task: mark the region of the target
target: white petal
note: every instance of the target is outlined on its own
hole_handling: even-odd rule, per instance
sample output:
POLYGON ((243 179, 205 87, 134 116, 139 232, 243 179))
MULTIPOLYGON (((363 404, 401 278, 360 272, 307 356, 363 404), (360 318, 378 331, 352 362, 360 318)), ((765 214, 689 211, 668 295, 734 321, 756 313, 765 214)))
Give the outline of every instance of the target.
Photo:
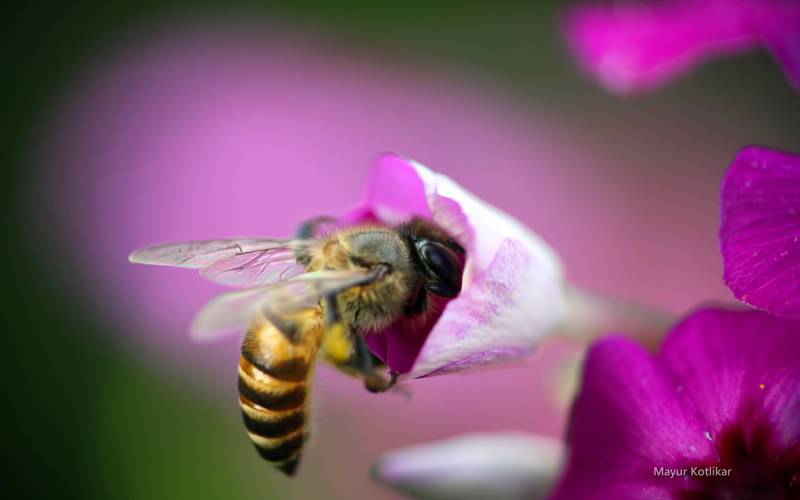
POLYGON ((436 197, 445 197, 457 202, 473 230, 475 239, 471 257, 473 266, 477 269, 485 269, 490 264, 502 242, 507 238, 518 240, 531 254, 549 280, 560 285, 562 277, 562 266, 556 253, 538 236, 516 219, 497 208, 483 201, 443 174, 432 171, 423 165, 412 160, 408 160, 423 182, 434 221, 445 224, 435 210, 438 205, 436 197))
POLYGON ((416 377, 455 371, 526 354, 536 346, 542 338, 564 319, 566 311, 562 267, 554 251, 516 219, 479 199, 446 176, 435 172, 412 160, 408 160, 423 182, 433 220, 463 239, 469 239, 467 247, 469 251, 462 295, 450 302, 428 338, 409 376, 416 377))
POLYGON ((534 499, 545 498, 553 488, 560 472, 564 458, 564 446, 560 440, 523 433, 509 432, 492 434, 470 434, 447 440, 398 450, 383 455, 374 466, 374 475, 379 481, 404 491, 427 498, 440 499, 534 499))
POLYGON ((436 375, 475 367, 506 359, 515 359, 527 354, 563 319, 564 305, 560 282, 555 283, 529 249, 517 240, 507 239, 500 246, 492 262, 462 292, 457 298, 451 301, 429 335, 409 375, 413 377, 436 375))

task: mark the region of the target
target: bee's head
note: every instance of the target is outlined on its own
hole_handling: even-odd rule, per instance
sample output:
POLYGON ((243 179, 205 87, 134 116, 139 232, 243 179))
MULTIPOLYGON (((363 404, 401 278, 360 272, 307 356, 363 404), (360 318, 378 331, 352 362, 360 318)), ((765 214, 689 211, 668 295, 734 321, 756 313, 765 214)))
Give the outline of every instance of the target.
POLYGON ((425 287, 430 293, 447 298, 455 297, 461 291, 463 274, 466 258, 465 250, 452 238, 441 230, 424 219, 416 218, 398 228, 412 247, 413 257, 417 266, 422 273, 425 287))
POLYGON ((425 276, 425 286, 431 293, 444 297, 455 297, 461 291, 463 270, 466 258, 463 250, 460 246, 450 245, 444 242, 429 239, 422 237, 414 242, 416 252, 425 276))
POLYGON ((411 257, 407 248, 403 241, 396 232, 383 227, 376 227, 356 232, 350 236, 350 244, 348 259, 353 266, 374 271, 382 276, 390 273, 407 271, 411 265, 411 257))
POLYGON ((394 228, 377 226, 358 228, 347 235, 348 244, 347 257, 351 266, 374 271, 378 279, 365 289, 369 292, 359 296, 358 331, 375 331, 388 325, 382 324, 395 318, 400 314, 415 316, 428 310, 430 295, 451 299, 460 293, 462 285, 462 276, 466 259, 464 249, 444 232, 427 220, 415 218, 394 228))
POLYGON ((347 243, 346 258, 348 262, 348 267, 370 271, 374 277, 370 284, 363 287, 354 288, 350 294, 351 306, 341 308, 345 316, 353 314, 348 320, 358 332, 381 331, 405 311, 407 304, 419 295, 422 284, 412 249, 405 239, 394 229, 382 226, 362 226, 347 233, 344 238, 347 243))

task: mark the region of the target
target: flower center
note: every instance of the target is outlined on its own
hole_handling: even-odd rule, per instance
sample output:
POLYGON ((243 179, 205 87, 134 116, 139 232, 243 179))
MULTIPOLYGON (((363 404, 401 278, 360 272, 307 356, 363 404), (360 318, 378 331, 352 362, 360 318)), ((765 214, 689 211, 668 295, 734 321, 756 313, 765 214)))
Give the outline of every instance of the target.
POLYGON ((741 423, 724 430, 718 437, 710 436, 715 442, 718 456, 716 460, 691 465, 693 472, 689 489, 680 493, 678 498, 689 499, 800 499, 800 443, 788 448, 781 447, 774 432, 774 426, 758 421, 747 436, 741 423))

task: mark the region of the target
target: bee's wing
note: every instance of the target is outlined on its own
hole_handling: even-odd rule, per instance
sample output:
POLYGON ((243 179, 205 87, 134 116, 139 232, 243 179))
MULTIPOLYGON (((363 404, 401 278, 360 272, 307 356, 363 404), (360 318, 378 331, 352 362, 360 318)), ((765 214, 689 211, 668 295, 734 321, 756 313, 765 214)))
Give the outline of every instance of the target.
POLYGON ((365 285, 374 281, 377 277, 374 272, 352 270, 354 271, 322 271, 303 274, 292 279, 254 288, 224 293, 214 298, 203 307, 194 319, 191 329, 192 337, 199 341, 211 340, 228 333, 240 332, 250 326, 257 312, 262 311, 267 314, 280 316, 315 306, 324 298, 355 286, 365 285))
POLYGON ((252 287, 289 279, 304 272, 305 266, 297 262, 298 256, 305 253, 317 243, 313 240, 288 240, 256 238, 231 239, 192 241, 151 246, 134 251, 128 259, 134 263, 192 268, 199 269, 202 276, 214 282, 233 287, 252 287))
POLYGON ((233 287, 243 288, 256 286, 288 280, 305 272, 305 266, 297 261, 298 253, 309 247, 312 242, 291 241, 278 246, 237 254, 204 268, 200 271, 200 275, 214 282, 233 287))

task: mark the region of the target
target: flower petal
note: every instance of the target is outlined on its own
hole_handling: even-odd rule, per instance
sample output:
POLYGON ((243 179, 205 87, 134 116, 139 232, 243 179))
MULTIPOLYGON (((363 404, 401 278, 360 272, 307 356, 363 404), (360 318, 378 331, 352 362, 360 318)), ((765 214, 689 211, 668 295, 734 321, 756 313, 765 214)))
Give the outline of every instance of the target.
POLYGON ((377 480, 394 487, 426 498, 445 499, 505 499, 527 498, 532 499, 545 498, 552 488, 559 471, 564 452, 562 443, 555 439, 515 432, 491 434, 470 434, 447 440, 408 448, 388 453, 380 458, 373 469, 377 480))
POLYGON ((760 11, 762 28, 761 32, 762 40, 782 69, 786 77, 795 89, 800 91, 800 4, 794 0, 774 0, 774 8, 760 11))
POLYGON ((454 208, 452 203, 443 202, 443 199, 456 202, 473 232, 475 240, 470 247, 469 263, 477 270, 486 269, 493 260, 502 243, 507 239, 514 239, 520 242, 542 266, 542 271, 548 278, 552 278, 560 284, 562 271, 560 262, 554 251, 541 239, 516 219, 476 197, 445 175, 435 172, 412 160, 411 165, 423 181, 434 221, 453 231, 446 223, 455 219, 452 212, 454 208))
POLYGON ((368 176, 362 205, 350 214, 345 216, 345 220, 364 218, 366 209, 370 216, 387 224, 396 224, 413 216, 431 217, 424 184, 414 169, 409 166, 410 161, 398 155, 391 153, 384 153, 378 159, 370 171, 368 176))
POLYGON ((547 272, 521 242, 507 238, 500 247, 493 262, 455 299, 450 302, 423 346, 410 375, 416 377, 443 374, 479 366, 506 359, 519 358, 529 353, 545 333, 552 329, 560 318, 561 297, 560 290, 549 281, 547 272))
POLYGON ((456 371, 527 354, 543 336, 562 320, 565 310, 562 271, 558 257, 541 239, 512 217, 480 200, 447 177, 432 171, 417 162, 392 153, 386 153, 379 158, 369 175, 363 204, 345 216, 345 220, 376 219, 392 224, 414 215, 428 217, 445 229, 467 249, 467 260, 461 295, 449 302, 427 337, 413 336, 404 328, 393 328, 381 333, 384 339, 371 336, 367 339, 371 349, 395 371, 417 377, 456 371))
POLYGON ((784 450, 800 442, 800 321, 776 317, 760 311, 738 311, 715 309, 705 309, 692 314, 673 330, 663 346, 662 357, 665 364, 680 382, 685 396, 691 400, 714 437, 729 424, 736 422, 749 437, 762 428, 776 429, 769 438, 778 441, 767 444, 770 449, 784 450))
POLYGON ((784 0, 670 0, 659 2, 634 2, 623 5, 609 1, 604 4, 587 4, 574 7, 567 12, 564 30, 572 50, 583 67, 611 92, 625 94, 648 90, 662 85, 689 71, 710 57, 742 53, 764 42, 771 48, 790 80, 797 84, 797 55, 790 50, 800 28, 800 10, 796 2, 784 0))
POLYGON ((793 31, 784 35, 776 36, 766 40, 766 43, 770 51, 783 70, 787 78, 796 90, 800 90, 800 27, 796 27, 793 31))
MULTIPOLYGON (((412 370, 421 350, 427 339, 434 325, 441 315, 436 313, 427 315, 424 319, 425 323, 398 321, 382 332, 366 335, 365 340, 371 351, 389 366, 392 371, 401 374, 406 374, 412 370)), ((447 299, 439 299, 440 303, 445 304, 447 299)), ((441 309, 442 305, 434 309, 441 309)))
POLYGON ((582 380, 583 385, 574 405, 568 437, 571 448, 570 461, 555 498, 651 498, 666 497, 671 488, 679 487, 682 480, 654 477, 654 467, 672 467, 706 458, 712 455, 713 447, 705 436, 706 429, 690 407, 680 397, 679 386, 651 355, 630 340, 612 336, 599 341, 589 350, 582 380))
POLYGON ((800 316, 800 156, 754 146, 742 149, 736 156, 723 181, 721 197, 721 224, 719 238, 725 266, 724 275, 725 281, 735 296, 744 302, 780 315, 800 316))

